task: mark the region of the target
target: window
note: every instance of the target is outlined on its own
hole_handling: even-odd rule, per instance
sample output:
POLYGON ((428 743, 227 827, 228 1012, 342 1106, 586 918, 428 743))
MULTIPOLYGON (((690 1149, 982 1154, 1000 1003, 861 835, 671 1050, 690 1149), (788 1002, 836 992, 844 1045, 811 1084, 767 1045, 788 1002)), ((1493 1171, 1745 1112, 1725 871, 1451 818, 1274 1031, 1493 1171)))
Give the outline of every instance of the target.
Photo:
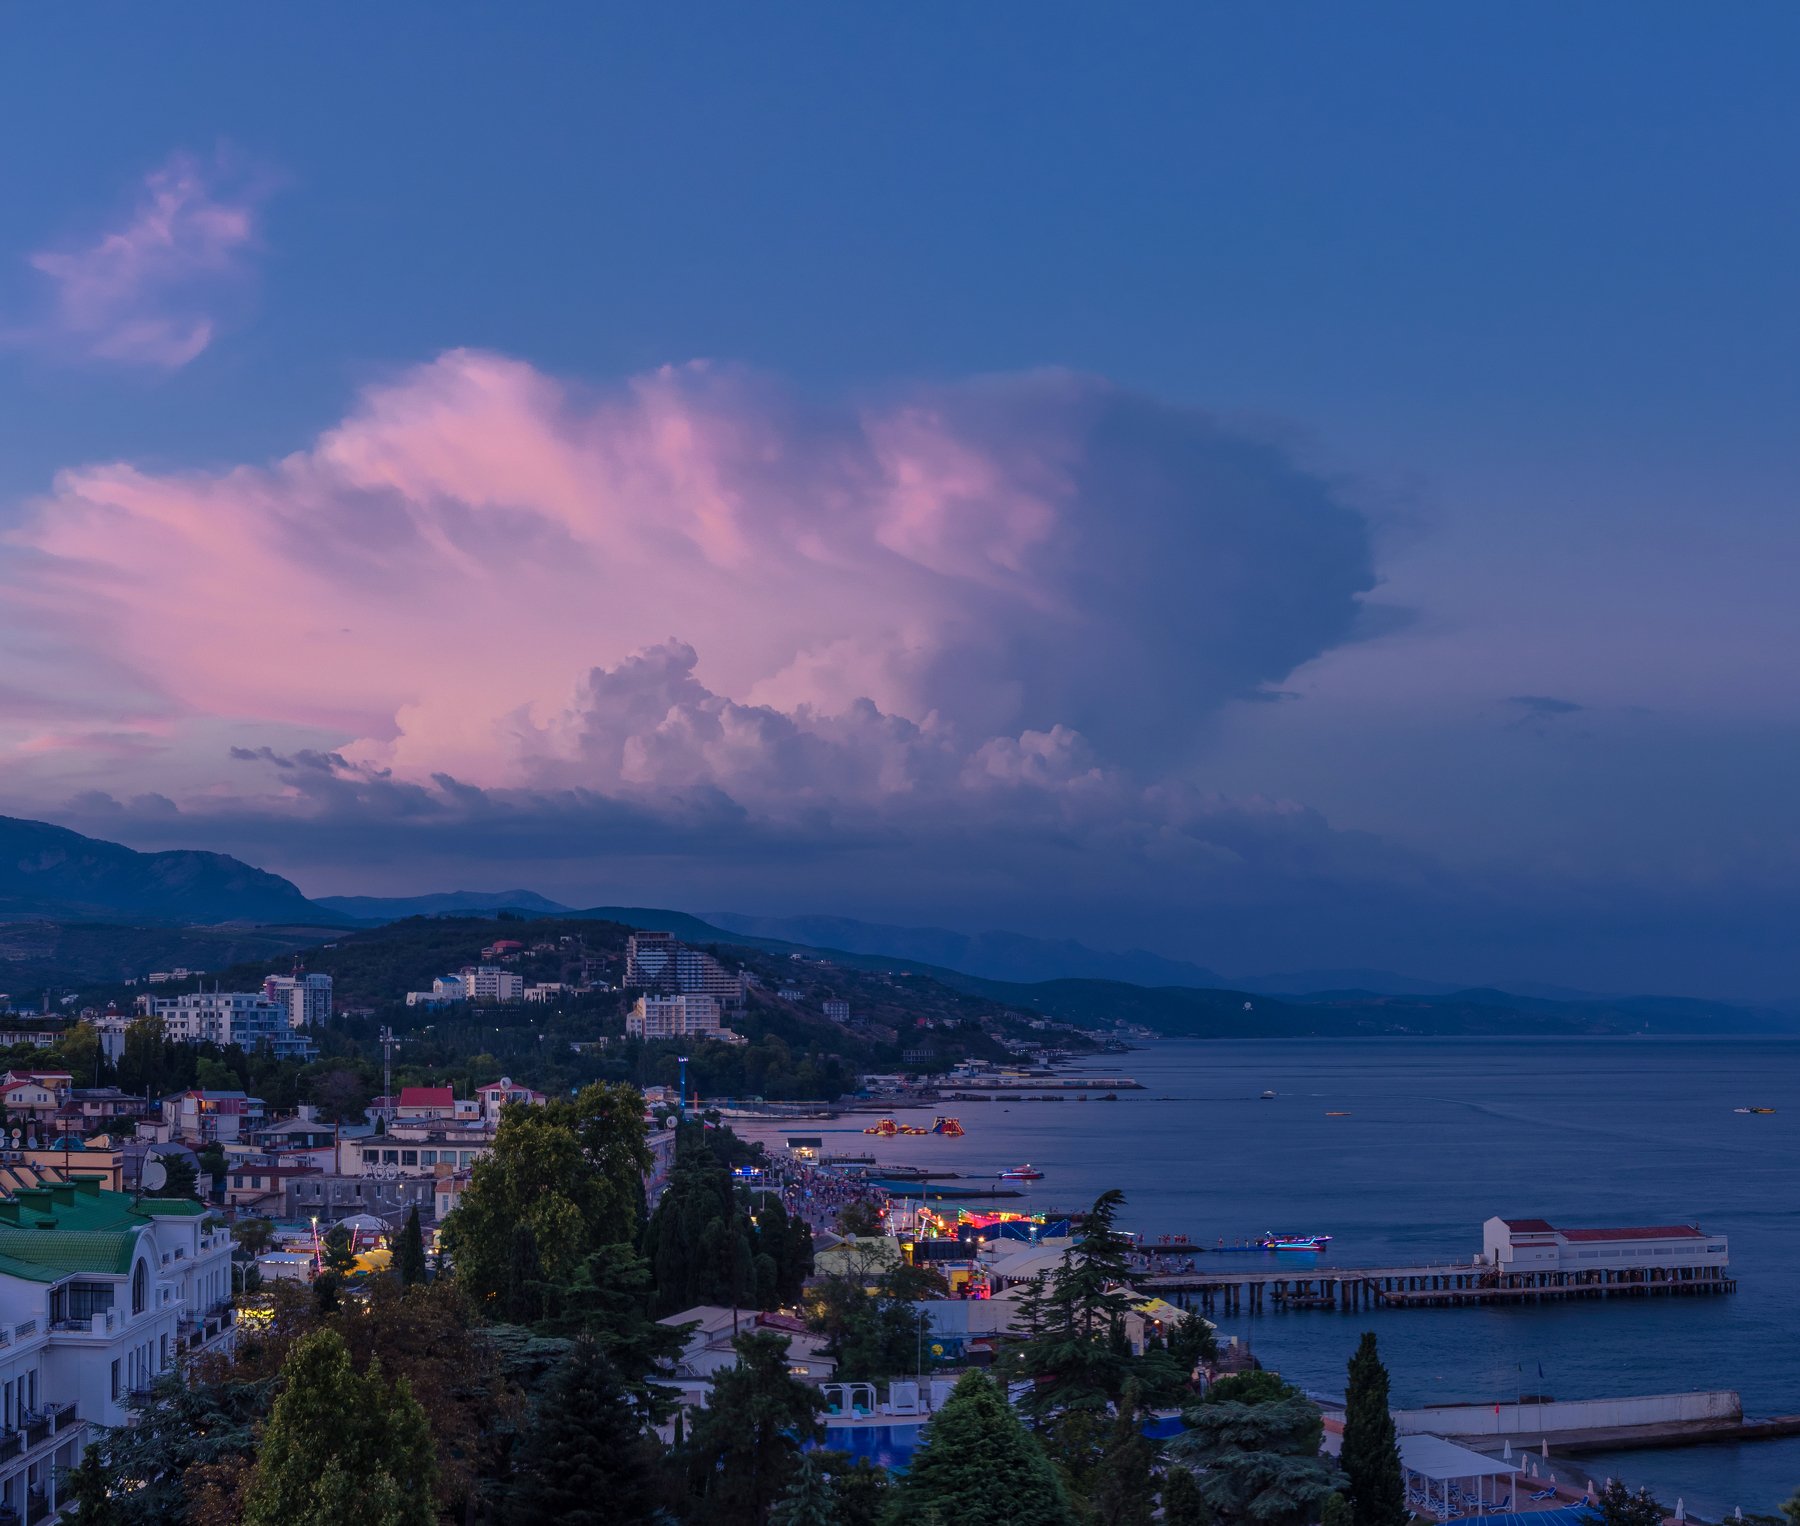
POLYGON ((111 1394, 115 1400, 121 1398, 123 1391, 122 1384, 121 1363, 118 1358, 111 1361, 111 1394))
POLYGON ((421 1150, 419 1154, 419 1163, 423 1165, 436 1165, 438 1157, 438 1152, 434 1150, 421 1150))
POLYGON ((416 1166, 420 1163, 418 1157, 419 1152, 415 1150, 403 1150, 401 1154, 400 1164, 410 1166, 416 1166))
POLYGON ((148 1300, 148 1266, 146 1261, 139 1259, 134 1270, 132 1281, 131 1310, 134 1315, 145 1313, 148 1300))

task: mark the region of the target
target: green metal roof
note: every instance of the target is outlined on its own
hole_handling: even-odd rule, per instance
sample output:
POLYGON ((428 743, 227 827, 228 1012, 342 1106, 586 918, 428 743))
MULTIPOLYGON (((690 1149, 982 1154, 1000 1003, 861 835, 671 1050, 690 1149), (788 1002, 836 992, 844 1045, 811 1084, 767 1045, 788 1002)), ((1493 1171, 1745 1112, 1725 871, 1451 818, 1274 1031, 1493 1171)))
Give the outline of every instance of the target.
POLYGON ((128 1275, 141 1229, 157 1218, 188 1217, 209 1211, 199 1202, 175 1199, 136 1199, 130 1194, 101 1189, 96 1178, 76 1178, 72 1182, 19 1190, 0 1200, 0 1271, 32 1281, 52 1282, 77 1272, 128 1275))

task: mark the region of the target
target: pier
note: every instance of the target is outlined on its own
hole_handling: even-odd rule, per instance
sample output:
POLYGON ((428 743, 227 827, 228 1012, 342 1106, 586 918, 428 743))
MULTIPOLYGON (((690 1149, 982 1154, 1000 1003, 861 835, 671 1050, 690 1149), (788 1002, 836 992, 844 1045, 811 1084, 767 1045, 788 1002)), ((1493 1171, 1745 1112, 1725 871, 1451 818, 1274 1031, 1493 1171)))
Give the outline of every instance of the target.
POLYGON ((1227 1271, 1159 1274, 1135 1278, 1133 1284, 1178 1306, 1207 1313, 1260 1313, 1268 1309, 1332 1309, 1350 1313, 1371 1308, 1457 1307, 1630 1297, 1723 1295, 1736 1292, 1737 1282, 1717 1267, 1659 1267, 1571 1272, 1502 1272, 1491 1265, 1453 1265, 1319 1269, 1309 1272, 1286 1268, 1268 1272, 1227 1271))

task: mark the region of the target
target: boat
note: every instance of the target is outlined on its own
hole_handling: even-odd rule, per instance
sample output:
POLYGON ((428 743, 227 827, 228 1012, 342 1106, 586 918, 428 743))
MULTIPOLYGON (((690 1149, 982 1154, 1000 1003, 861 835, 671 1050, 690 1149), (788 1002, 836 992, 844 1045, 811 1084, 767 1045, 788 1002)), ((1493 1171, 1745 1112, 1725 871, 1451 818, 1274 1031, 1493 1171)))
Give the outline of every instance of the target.
POLYGON ((1272 1231, 1266 1233, 1261 1243, 1264 1249, 1280 1252, 1321 1252, 1325 1250, 1333 1237, 1329 1235, 1301 1235, 1279 1234, 1272 1231))
POLYGON ((934 1119, 930 1132, 948 1137, 963 1137, 965 1130, 956 1117, 939 1116, 934 1119))
POLYGON ((1010 1181, 1024 1181, 1041 1179, 1045 1175, 1030 1164, 1020 1166, 1000 1172, 999 1179, 1010 1181))
POLYGON ((1755 1106, 1741 1106, 1734 1109, 1735 1113, 1744 1114, 1768 1115, 1775 1113, 1776 1109, 1771 1107, 1755 1106))
POLYGON ((1344 1117, 1351 1116, 1350 1111, 1337 1110, 1339 1111, 1328 1110, 1325 1114, 1326 1117, 1344 1117))
POLYGON ((1264 1090, 1261 1094, 1261 1100, 1271 1100, 1275 1099, 1277 1094, 1274 1090, 1264 1090))

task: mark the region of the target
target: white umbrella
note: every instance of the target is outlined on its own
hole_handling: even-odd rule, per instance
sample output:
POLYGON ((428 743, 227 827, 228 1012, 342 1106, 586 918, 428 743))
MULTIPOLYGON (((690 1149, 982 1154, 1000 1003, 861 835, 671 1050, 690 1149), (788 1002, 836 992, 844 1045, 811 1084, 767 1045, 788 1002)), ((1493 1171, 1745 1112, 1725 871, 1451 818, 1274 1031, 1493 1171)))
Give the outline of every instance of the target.
POLYGON ((1512 1458, 1512 1448, 1510 1438, 1504 1444, 1502 1461, 1510 1461, 1512 1458))
POLYGON ((1675 1508, 1675 1520, 1685 1522, 1685 1504, 1683 1498, 1678 1498, 1677 1504, 1675 1508))
POLYGON ((1591 1500, 1594 1496, 1596 1491, 1591 1477, 1587 1482, 1586 1489, 1586 1496, 1591 1500))
POLYGON ((1549 1457, 1547 1438, 1541 1441, 1541 1452, 1546 1461, 1549 1457))

